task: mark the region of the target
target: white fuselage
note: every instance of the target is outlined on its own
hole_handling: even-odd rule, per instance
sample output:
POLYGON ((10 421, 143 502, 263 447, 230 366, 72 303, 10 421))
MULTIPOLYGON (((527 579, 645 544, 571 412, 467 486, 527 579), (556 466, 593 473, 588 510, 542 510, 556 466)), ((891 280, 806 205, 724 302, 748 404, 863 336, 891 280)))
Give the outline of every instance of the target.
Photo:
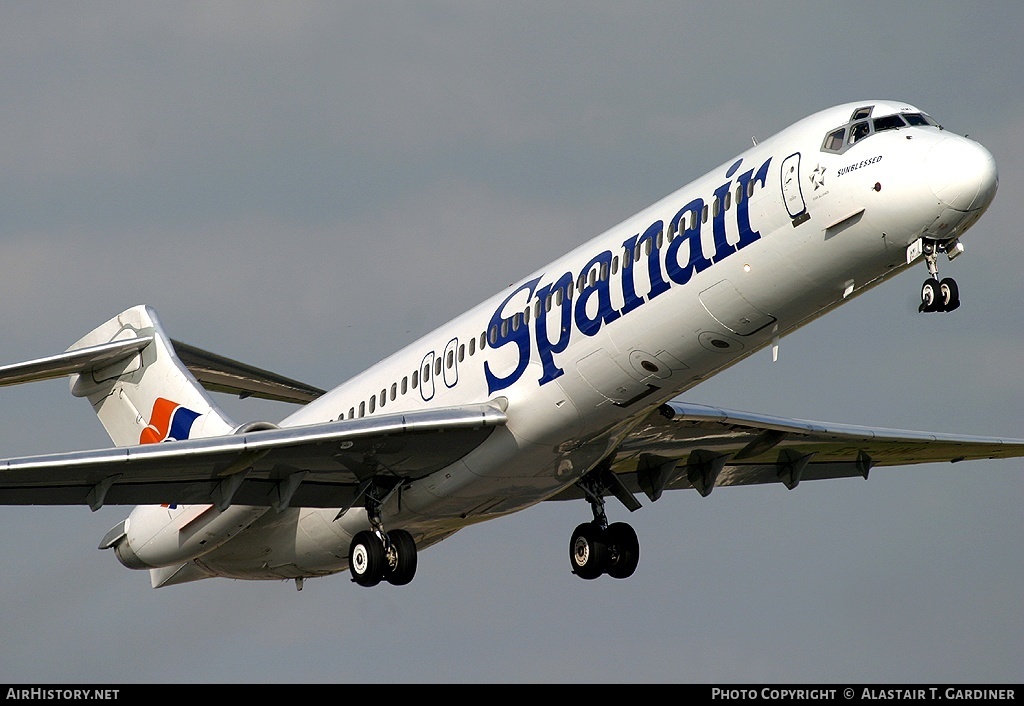
MULTIPOLYGON (((493 400, 505 407, 509 423, 454 465, 403 486, 382 508, 385 525, 409 530, 422 548, 471 523, 523 509, 558 493, 604 459, 628 430, 654 408, 908 266, 907 247, 923 237, 946 241, 959 237, 990 203, 996 184, 994 160, 982 146, 930 123, 877 130, 851 144, 855 110, 874 105, 873 117, 921 112, 906 104, 878 101, 838 106, 805 119, 757 145, 508 288, 302 408, 281 423, 287 426, 493 400), (842 126, 850 126, 841 145, 826 142, 827 135, 842 126)), ((285 578, 344 571, 351 535, 367 527, 366 514, 356 508, 335 522, 336 510, 293 509, 282 513, 264 512, 244 530, 197 560, 208 573, 243 578, 285 578)))

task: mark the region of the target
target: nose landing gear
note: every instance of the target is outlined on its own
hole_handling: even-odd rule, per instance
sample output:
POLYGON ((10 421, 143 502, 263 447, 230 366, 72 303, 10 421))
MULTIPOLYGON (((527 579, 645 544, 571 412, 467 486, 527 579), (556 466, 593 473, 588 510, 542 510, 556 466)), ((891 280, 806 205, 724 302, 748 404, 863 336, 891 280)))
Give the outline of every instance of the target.
POLYGON ((919 307, 919 312, 950 312, 960 307, 959 287, 953 278, 945 278, 940 281, 938 273, 937 258, 939 252, 945 252, 951 261, 963 251, 963 246, 956 240, 946 243, 924 239, 920 246, 923 252, 930 276, 923 284, 921 290, 921 303, 919 307))

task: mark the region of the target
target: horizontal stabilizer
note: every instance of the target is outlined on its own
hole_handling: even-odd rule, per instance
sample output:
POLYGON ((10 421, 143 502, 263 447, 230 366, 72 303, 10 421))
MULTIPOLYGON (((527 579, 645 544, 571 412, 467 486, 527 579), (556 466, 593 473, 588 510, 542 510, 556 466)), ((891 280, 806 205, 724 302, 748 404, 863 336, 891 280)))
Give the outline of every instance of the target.
POLYGON ((0 366, 0 386, 7 386, 62 377, 102 367, 110 366, 122 359, 133 356, 153 341, 153 335, 148 335, 90 346, 39 359, 4 366, 0 366))
POLYGON ((208 390, 248 397, 302 404, 310 402, 326 392, 322 389, 194 347, 177 340, 172 340, 172 345, 177 356, 203 387, 208 390))

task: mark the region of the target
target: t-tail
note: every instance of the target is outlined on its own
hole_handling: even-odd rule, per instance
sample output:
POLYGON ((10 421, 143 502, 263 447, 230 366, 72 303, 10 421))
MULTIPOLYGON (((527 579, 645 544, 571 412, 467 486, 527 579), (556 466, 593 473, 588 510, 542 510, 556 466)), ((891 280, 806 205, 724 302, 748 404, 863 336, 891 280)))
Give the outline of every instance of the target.
POLYGON ((87 398, 113 442, 117 447, 230 434, 236 426, 213 402, 195 378, 176 356, 172 343, 163 330, 154 311, 149 306, 141 305, 125 311, 93 330, 69 348, 66 355, 81 351, 122 350, 128 354, 116 357, 113 362, 97 361, 71 376, 71 391, 74 396, 87 398), (132 352, 132 341, 138 344, 132 352))

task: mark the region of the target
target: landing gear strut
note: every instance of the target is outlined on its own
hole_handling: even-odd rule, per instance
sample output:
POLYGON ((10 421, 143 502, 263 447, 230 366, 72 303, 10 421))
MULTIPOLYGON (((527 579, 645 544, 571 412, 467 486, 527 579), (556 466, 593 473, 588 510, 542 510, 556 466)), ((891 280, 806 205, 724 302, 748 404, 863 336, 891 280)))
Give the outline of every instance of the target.
POLYGON ((384 580, 393 585, 405 585, 412 581, 417 567, 417 549, 412 535, 404 529, 395 529, 385 533, 380 513, 381 504, 388 494, 374 485, 365 492, 365 509, 372 529, 359 532, 354 536, 349 549, 349 568, 353 582, 365 587, 375 586, 384 580))
POLYGON ((937 263, 938 252, 946 252, 950 260, 957 256, 962 250, 962 246, 956 241, 945 243, 925 239, 922 245, 923 252, 930 276, 924 283, 921 290, 921 303, 919 307, 919 312, 950 312, 960 307, 959 287, 953 278, 939 279, 937 263))
POLYGON ((595 579, 604 574, 617 578, 627 578, 633 574, 638 564, 640 551, 637 535, 629 524, 620 522, 609 525, 604 507, 603 486, 598 475, 584 477, 579 483, 592 507, 594 518, 592 522, 580 524, 573 533, 569 545, 569 555, 572 572, 581 578, 589 580, 595 579))

